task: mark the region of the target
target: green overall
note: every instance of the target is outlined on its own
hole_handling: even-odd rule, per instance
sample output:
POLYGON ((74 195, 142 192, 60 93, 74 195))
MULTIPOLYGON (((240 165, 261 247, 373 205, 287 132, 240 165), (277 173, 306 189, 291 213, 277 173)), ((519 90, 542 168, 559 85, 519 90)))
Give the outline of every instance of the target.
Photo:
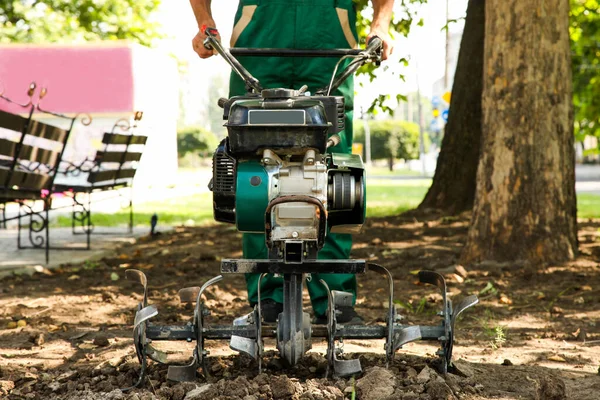
MULTIPOLYGON (((309 49, 356 48, 356 14, 351 0, 240 0, 231 41, 231 47, 309 49)), ((297 89, 306 84, 311 94, 328 85, 338 58, 289 58, 267 57, 239 57, 240 61, 251 74, 259 80, 264 88, 290 88, 297 89)), ((331 289, 354 293, 354 302, 356 298, 356 277, 352 274, 313 274, 312 279, 307 285, 315 315, 322 316, 327 312, 327 294, 319 280, 324 279, 331 289)), ((354 85, 351 77, 332 94, 345 96, 346 112, 345 131, 340 133, 341 143, 331 150, 340 153, 350 153, 352 145, 352 129, 354 85)), ((352 235, 328 233, 324 247, 319 253, 319 259, 349 259, 352 244, 352 235)), ((264 234, 243 234, 243 257, 247 259, 264 259, 268 257, 264 234)), ((261 286, 261 298, 283 303, 283 279, 270 275, 263 278, 261 286)), ((259 274, 246 274, 249 303, 257 304, 257 286, 259 274)), ((246 92, 244 82, 232 71, 230 82, 230 96, 241 95, 246 92)), ((338 68, 339 72, 347 64, 343 64, 338 68)))

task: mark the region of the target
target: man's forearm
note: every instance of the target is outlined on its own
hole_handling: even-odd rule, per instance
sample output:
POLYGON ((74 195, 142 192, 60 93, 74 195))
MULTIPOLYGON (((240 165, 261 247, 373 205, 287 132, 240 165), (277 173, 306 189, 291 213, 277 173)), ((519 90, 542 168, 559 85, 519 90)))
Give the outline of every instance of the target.
POLYGON ((393 11, 394 0, 372 0, 373 8, 374 12, 373 17, 373 21, 371 27, 372 30, 376 29, 380 29, 385 32, 388 31, 393 11))
POLYGON ((199 26, 203 24, 207 20, 212 20, 211 4, 211 0, 190 0, 191 5, 197 22, 199 26))

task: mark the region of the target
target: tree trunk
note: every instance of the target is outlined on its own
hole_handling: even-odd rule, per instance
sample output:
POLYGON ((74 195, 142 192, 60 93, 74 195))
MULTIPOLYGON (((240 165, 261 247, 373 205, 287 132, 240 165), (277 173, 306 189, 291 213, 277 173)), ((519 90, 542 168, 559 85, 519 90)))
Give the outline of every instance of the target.
POLYGON ((484 57, 483 130, 481 156, 477 174, 477 188, 472 220, 462 258, 465 263, 485 260, 508 261, 526 260, 534 264, 542 264, 572 259, 577 251, 571 66, 569 36, 569 0, 488 0, 486 6, 486 24, 484 57))
POLYGON ((447 214, 455 214, 465 210, 470 210, 473 206, 476 182, 476 174, 479 157, 481 134, 481 97, 483 85, 483 63, 485 12, 485 0, 469 0, 466 18, 452 91, 449 115, 433 181, 426 196, 418 208, 422 210, 429 208, 437 209, 447 214))

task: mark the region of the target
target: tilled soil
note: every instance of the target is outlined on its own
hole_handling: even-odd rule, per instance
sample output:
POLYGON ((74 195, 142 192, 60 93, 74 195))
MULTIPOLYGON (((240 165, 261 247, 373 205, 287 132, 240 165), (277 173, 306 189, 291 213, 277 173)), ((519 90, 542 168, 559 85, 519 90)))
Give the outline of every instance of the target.
MULTIPOLYGON (((179 303, 177 291, 185 286, 199 286, 219 273, 220 258, 240 258, 241 236, 231 226, 217 225, 195 228, 179 228, 159 236, 142 238, 133 245, 123 247, 101 260, 66 266, 50 271, 42 269, 32 276, 16 276, 0 280, 0 398, 63 399, 256 399, 522 399, 600 399, 599 307, 600 297, 600 221, 580 221, 580 257, 562 265, 539 266, 490 263, 464 267, 456 264, 467 233, 468 217, 406 216, 371 220, 355 241, 353 256, 386 266, 394 276, 396 304, 406 324, 438 325, 442 299, 436 288, 417 283, 416 270, 427 269, 444 273, 453 300, 475 293, 480 297, 480 304, 466 311, 459 322, 454 349, 455 369, 444 377, 435 372, 436 343, 411 343, 401 350, 387 368, 381 340, 367 341, 346 340, 344 358, 360 358, 364 373, 352 379, 326 379, 325 342, 314 337, 312 350, 295 368, 286 368, 276 353, 274 340, 266 339, 262 374, 258 374, 257 362, 245 356, 233 355, 226 342, 206 342, 210 353, 207 371, 199 369, 196 383, 177 383, 166 380, 167 367, 150 361, 149 374, 142 388, 120 392, 137 380, 139 369, 131 341, 133 309, 141 299, 141 287, 125 279, 125 269, 134 268, 144 271, 148 277, 150 302, 160 309, 154 323, 179 324, 189 321, 194 310, 179 303)), ((206 292, 206 305, 212 313, 207 322, 227 325, 236 317, 249 312, 243 276, 230 275, 206 292)), ((359 277, 357 310, 367 324, 384 324, 387 306, 387 286, 384 279, 370 272, 359 277)), ((182 342, 154 342, 171 360, 182 364, 189 361, 194 344, 182 342)), ((306 310, 311 308, 306 295, 306 310)))

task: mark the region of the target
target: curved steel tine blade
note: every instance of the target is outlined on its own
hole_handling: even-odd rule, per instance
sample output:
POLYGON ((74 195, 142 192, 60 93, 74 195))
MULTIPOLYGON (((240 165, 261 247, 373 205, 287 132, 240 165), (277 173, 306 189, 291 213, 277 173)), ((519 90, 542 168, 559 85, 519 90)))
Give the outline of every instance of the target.
POLYGON ((142 306, 145 307, 148 305, 147 298, 148 300, 147 291, 147 277, 142 271, 134 269, 129 269, 125 271, 126 279, 136 281, 140 283, 143 287, 143 299, 142 306))
POLYGON ((264 273, 260 275, 257 285, 258 304, 255 307, 254 313, 256 317, 256 322, 255 320, 256 328, 256 335, 257 351, 258 371, 260 375, 262 372, 262 357, 264 350, 264 344, 262 338, 262 323, 261 300, 261 286, 263 278, 269 274, 264 273))
POLYGON ((451 320, 452 330, 454 333, 454 328, 455 322, 457 318, 464 310, 477 304, 480 301, 476 295, 472 295, 464 298, 454 307, 452 316, 451 320))
POLYGON ((142 323, 157 315, 158 315, 158 313, 157 309, 154 305, 150 305, 143 308, 136 312, 135 318, 134 321, 134 330, 142 323))
POLYGON ((196 355, 195 354, 190 364, 181 366, 177 365, 171 365, 168 367, 167 378, 169 380, 179 382, 186 382, 195 381, 196 377, 197 368, 198 368, 196 355))
POLYGON ((437 286, 440 290, 442 294, 443 300, 443 311, 445 315, 452 311, 449 310, 450 306, 447 301, 447 288, 445 280, 443 276, 437 272, 433 271, 419 271, 418 275, 420 282, 425 283, 431 284, 437 286))
POLYGON ((386 361, 387 367, 393 359, 396 347, 393 343, 395 343, 394 332, 393 328, 396 317, 396 309, 393 301, 394 289, 393 278, 390 272, 384 267, 380 265, 372 263, 368 263, 368 269, 386 277, 389 286, 388 301, 387 335, 386 342, 386 361))
POLYGON ((208 281, 202 286, 198 292, 196 300, 197 304, 201 301, 200 300, 201 296, 206 289, 213 284, 222 280, 224 276, 220 275, 219 275, 214 277, 208 281))
POLYGON ((359 359, 345 360, 339 360, 334 356, 334 375, 338 377, 345 377, 359 374, 363 371, 359 359))
POLYGON ((445 280, 442 275, 434 271, 430 271, 424 270, 418 272, 419 281, 423 283, 428 283, 436 286, 442 291, 446 292, 446 285, 445 280))
POLYGON ((162 364, 167 364, 168 362, 168 358, 166 353, 158 350, 149 344, 146 344, 145 349, 146 355, 151 359, 162 364))
POLYGON ((146 276, 142 271, 134 269, 129 269, 125 271, 126 280, 127 279, 136 281, 146 288, 147 284, 147 280, 146 276))
POLYGON ((201 288, 196 286, 195 287, 191 287, 185 288, 179 290, 178 293, 180 300, 181 303, 193 303, 197 300, 198 296, 198 294, 201 288))
POLYGON ((334 290, 332 291, 331 291, 333 299, 333 303, 335 306, 344 307, 350 307, 352 306, 353 294, 348 292, 334 290))
POLYGON ((333 303, 334 305, 333 295, 328 286, 326 282, 322 279, 320 279, 320 283, 324 286, 328 296, 327 319, 328 323, 327 324, 328 337, 327 338, 327 349, 326 356, 328 363, 327 365, 325 378, 329 377, 330 370, 333 368, 335 371, 335 360, 334 337, 334 310, 333 303))
POLYGON ((230 348, 236 351, 244 353, 255 359, 257 358, 257 346, 255 340, 249 338, 233 335, 232 334, 230 342, 230 348))
POLYGON ((421 331, 419 326, 411 326, 409 327, 404 327, 395 331, 394 334, 394 351, 398 350, 404 345, 410 342, 422 339, 421 331))

